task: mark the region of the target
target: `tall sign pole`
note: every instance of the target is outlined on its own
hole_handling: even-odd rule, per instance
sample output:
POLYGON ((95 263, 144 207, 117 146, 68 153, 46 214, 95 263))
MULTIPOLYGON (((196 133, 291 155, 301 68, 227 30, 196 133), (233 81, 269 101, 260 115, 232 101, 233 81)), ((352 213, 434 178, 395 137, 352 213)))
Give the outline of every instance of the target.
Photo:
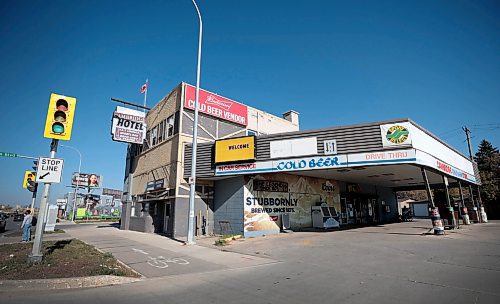
MULTIPOLYGON (((44 183, 43 195, 40 204, 40 208, 36 228, 35 237, 32 250, 32 253, 29 257, 29 262, 34 263, 40 263, 43 257, 42 246, 43 231, 45 227, 46 214, 48 209, 48 200, 51 183, 44 183)), ((58 144, 58 139, 52 139, 51 146, 51 151, 50 158, 54 159, 56 155, 58 144)))
POLYGON ((199 19, 199 32, 198 51, 197 70, 196 89, 194 117, 193 127, 192 150, 191 173, 189 180, 190 187, 189 202, 189 218, 188 225, 187 244, 190 245, 195 244, 194 237, 194 202, 195 198, 196 166, 197 140, 198 118, 199 95, 200 77, 201 54, 202 44, 202 18, 198 7, 195 1, 196 0, 192 0, 193 5, 194 5, 198 15, 199 19))

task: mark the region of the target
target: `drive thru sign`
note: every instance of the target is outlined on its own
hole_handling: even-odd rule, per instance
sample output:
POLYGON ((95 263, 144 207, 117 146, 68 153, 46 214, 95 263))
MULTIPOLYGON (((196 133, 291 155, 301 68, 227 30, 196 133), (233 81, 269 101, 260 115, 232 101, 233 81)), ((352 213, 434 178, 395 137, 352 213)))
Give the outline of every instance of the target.
POLYGON ((51 183, 60 183, 63 167, 64 160, 60 159, 50 158, 44 158, 40 157, 38 160, 37 173, 36 178, 36 182, 51 183))

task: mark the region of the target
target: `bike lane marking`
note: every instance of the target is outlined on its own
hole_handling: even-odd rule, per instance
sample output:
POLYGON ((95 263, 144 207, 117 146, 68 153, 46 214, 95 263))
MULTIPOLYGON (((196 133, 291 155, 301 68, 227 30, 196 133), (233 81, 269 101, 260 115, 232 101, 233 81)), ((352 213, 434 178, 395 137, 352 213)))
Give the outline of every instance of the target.
POLYGON ((180 252, 175 252, 151 246, 139 244, 135 244, 126 251, 121 251, 113 253, 116 258, 146 277, 158 277, 172 275, 210 271, 224 269, 228 267, 216 264, 198 258, 194 258, 180 252))

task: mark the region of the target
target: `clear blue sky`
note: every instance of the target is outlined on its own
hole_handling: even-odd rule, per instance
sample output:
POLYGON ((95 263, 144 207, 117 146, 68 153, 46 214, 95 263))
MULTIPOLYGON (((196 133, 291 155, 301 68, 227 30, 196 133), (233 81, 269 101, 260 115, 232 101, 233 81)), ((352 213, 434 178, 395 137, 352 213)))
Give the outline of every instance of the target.
MULTIPOLYGON (((204 22, 204 32, 201 85, 206 89, 277 115, 291 109, 300 112, 301 130, 406 117, 411 118, 465 154, 467 149, 461 126, 468 125, 472 129, 474 150, 481 139, 485 138, 498 147, 500 142, 500 3, 496 1, 225 1, 198 0, 204 22)), ((36 156, 48 156, 50 140, 42 136, 50 92, 78 97, 74 129, 71 141, 66 143, 79 149, 83 155, 82 171, 104 175, 104 187, 122 189, 126 145, 110 141, 110 122, 115 103, 110 102, 110 96, 141 103, 140 85, 149 77, 148 105, 153 105, 181 81, 195 84, 198 20, 190 0, 150 1, 5 1, 0 1, 0 89, 2 133, 0 151, 36 156)), ((31 194, 21 187, 24 171, 31 168, 31 162, 23 159, 0 158, 0 203, 29 204, 31 194)), ((78 157, 74 151, 60 148, 57 156, 66 159, 63 183, 52 187, 51 201, 69 190, 71 172, 77 171, 78 157)))

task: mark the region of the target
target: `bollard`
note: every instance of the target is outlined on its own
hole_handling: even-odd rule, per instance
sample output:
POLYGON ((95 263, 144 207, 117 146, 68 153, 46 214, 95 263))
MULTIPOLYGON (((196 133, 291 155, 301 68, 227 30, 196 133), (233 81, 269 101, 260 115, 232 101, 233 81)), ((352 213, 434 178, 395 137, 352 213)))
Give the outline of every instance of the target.
POLYGON ((431 209, 431 218, 435 235, 444 235, 444 229, 442 221, 441 222, 439 211, 437 207, 435 207, 431 209))
POLYGON ((452 229, 455 229, 456 228, 457 224, 455 221, 454 212, 454 208, 452 207, 447 207, 450 214, 449 223, 451 223, 452 229))
POLYGON ((479 213, 477 207, 473 207, 473 217, 472 222, 475 223, 480 223, 481 219, 480 220, 479 213))
POLYGON ((462 210, 462 216, 464 225, 470 225, 470 221, 468 213, 468 209, 465 207, 463 207, 462 210))
POLYGON ((484 209, 484 207, 480 207, 480 211, 481 217, 483 223, 487 223, 488 222, 487 215, 484 209))

